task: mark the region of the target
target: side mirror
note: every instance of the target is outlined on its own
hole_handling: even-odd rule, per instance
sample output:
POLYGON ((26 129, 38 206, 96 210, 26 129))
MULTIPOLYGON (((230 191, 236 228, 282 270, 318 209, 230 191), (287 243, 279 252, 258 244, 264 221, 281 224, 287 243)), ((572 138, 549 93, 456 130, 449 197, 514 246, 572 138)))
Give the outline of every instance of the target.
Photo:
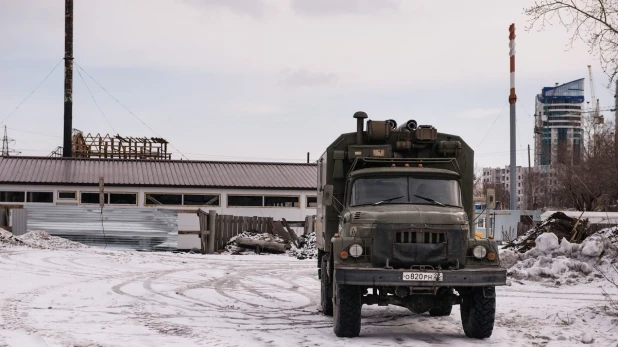
POLYGON ((322 203, 325 206, 331 206, 333 203, 333 192, 334 188, 333 185, 325 185, 323 190, 323 194, 322 203))

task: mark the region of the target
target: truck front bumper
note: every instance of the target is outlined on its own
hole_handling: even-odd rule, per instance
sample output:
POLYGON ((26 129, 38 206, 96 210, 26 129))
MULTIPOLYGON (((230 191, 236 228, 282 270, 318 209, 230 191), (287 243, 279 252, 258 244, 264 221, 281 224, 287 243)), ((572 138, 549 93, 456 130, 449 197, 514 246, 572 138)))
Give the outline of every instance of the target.
POLYGON ((432 270, 388 269, 335 267, 334 278, 337 284, 346 285, 379 286, 396 286, 419 287, 464 287, 497 286, 506 285, 506 269, 500 267, 490 268, 468 268, 456 270, 432 270), (442 280, 421 281, 415 280, 404 280, 404 273, 408 274, 412 272, 433 273, 442 273, 442 280))

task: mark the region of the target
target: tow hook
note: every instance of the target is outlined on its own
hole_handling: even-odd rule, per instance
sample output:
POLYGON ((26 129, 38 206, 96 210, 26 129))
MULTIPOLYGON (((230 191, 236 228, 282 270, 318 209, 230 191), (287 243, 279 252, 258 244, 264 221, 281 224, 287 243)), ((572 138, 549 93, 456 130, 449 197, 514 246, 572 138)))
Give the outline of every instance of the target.
POLYGON ((494 298, 496 297, 495 288, 493 287, 482 287, 483 289, 483 294, 484 298, 494 298))
POLYGON ((389 258, 386 258, 386 263, 384 269, 392 269, 394 268, 389 265, 389 258))

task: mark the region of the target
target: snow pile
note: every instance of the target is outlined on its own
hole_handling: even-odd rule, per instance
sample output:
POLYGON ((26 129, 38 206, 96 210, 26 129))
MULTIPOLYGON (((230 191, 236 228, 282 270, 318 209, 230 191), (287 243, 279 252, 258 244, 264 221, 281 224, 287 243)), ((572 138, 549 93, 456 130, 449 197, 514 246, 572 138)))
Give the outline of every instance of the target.
POLYGON ((317 258, 318 251, 316 244, 316 236, 315 232, 314 232, 307 235, 303 235, 299 237, 297 242, 299 247, 296 247, 293 243, 291 250, 287 251, 290 255, 302 260, 303 259, 312 259, 317 258))
POLYGON ((3 229, 0 229, 0 247, 12 246, 23 245, 23 242, 15 237, 12 233, 3 229))
POLYGON ((535 240, 541 235, 547 232, 555 234, 560 242, 564 238, 578 242, 583 241, 588 235, 588 223, 587 219, 578 220, 577 218, 572 218, 561 212, 556 212, 550 216, 538 226, 536 226, 514 240, 506 243, 504 249, 511 249, 523 253, 529 250, 535 246, 535 240))
POLYGON ((535 240, 536 247, 524 253, 520 253, 506 249, 501 250, 500 255, 503 265, 508 269, 507 274, 511 277, 518 280, 551 281, 557 284, 574 284, 584 282, 590 282, 597 278, 603 277, 596 269, 611 275, 611 266, 618 265, 618 227, 602 230, 586 238, 581 244, 571 243, 564 237, 560 243, 557 235, 550 232, 539 235, 535 240))

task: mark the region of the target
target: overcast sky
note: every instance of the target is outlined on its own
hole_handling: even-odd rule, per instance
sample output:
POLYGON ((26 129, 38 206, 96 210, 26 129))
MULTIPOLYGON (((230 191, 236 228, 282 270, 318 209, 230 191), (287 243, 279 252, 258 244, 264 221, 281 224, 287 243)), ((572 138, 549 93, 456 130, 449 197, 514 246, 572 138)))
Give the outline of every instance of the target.
MULTIPOLYGON (((514 22, 517 27, 517 71, 518 165, 527 165, 526 145, 533 147, 534 96, 544 87, 586 77, 586 98, 589 92, 587 64, 593 67, 596 94, 602 106, 613 106, 613 92, 606 88, 607 79, 581 42, 567 52, 568 34, 557 24, 543 32, 525 32, 526 20, 522 10, 534 1, 479 1, 330 0, 75 0, 74 61, 139 118, 129 113, 84 73, 74 72, 74 127, 86 133, 116 133, 126 136, 162 136, 172 143, 173 158, 211 160, 257 160, 304 161, 308 151, 314 161, 341 132, 355 131, 353 113, 362 109, 373 119, 417 120, 419 124, 433 124, 439 131, 460 135, 475 151, 476 162, 483 166, 503 166, 509 164, 509 88, 508 25, 514 22)), ((64 0, 1 0, 0 11, 0 121, 6 118, 61 60, 64 53, 64 0)), ((63 67, 62 62, 46 81, 4 124, 21 154, 45 156, 62 144, 63 112, 63 67)))

